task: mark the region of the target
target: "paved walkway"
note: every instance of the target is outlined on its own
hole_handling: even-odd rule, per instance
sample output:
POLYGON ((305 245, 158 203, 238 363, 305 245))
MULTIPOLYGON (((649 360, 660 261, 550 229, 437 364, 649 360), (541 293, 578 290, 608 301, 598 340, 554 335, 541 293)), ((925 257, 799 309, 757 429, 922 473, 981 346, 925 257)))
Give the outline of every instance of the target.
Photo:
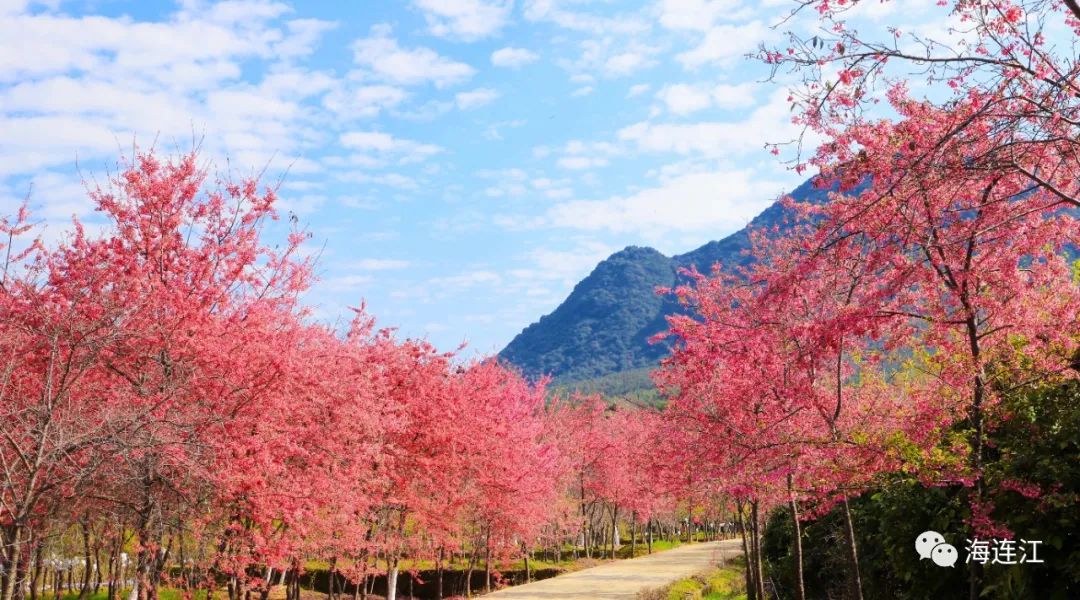
POLYGON ((730 558, 742 553, 740 543, 737 539, 717 542, 697 543, 633 559, 616 561, 533 583, 504 589, 484 596, 490 598, 525 600, 619 599, 633 600, 638 592, 650 588, 659 587, 702 571, 719 562, 721 557, 730 558))

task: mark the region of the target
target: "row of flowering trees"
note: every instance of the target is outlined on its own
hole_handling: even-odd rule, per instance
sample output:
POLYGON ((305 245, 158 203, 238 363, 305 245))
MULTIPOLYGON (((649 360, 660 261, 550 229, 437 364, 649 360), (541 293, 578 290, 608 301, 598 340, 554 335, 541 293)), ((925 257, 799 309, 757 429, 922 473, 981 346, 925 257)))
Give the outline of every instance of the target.
MULTIPOLYGON (((761 58, 779 73, 802 75, 790 98, 797 122, 827 141, 795 167, 819 170, 818 185, 834 191, 824 205, 788 203, 793 222, 786 229, 760 232, 753 238, 753 266, 708 274, 690 273, 691 283, 670 291, 694 309, 694 315, 670 319, 676 350, 656 379, 672 399, 666 417, 671 449, 702 464, 696 475, 730 493, 749 516, 747 585, 752 599, 768 597, 757 544, 762 510, 781 506, 793 517, 795 577, 789 588, 793 597, 804 598, 799 521, 836 507, 845 515, 850 577, 848 597, 862 598, 858 557, 848 499, 866 489, 878 474, 903 470, 927 484, 968 487, 968 531, 985 538, 1006 533, 991 513, 985 468, 987 432, 1011 416, 1000 409, 999 400, 1014 389, 1072 378, 1080 335, 1080 290, 1071 258, 1080 242, 1077 154, 1078 68, 1074 51, 1080 16, 1076 2, 964 1, 938 3, 963 39, 953 44, 893 28, 876 34, 856 31, 845 18, 859 3, 849 0, 805 0, 798 7, 816 9, 820 20, 812 35, 791 34, 787 48, 761 49, 761 58), (923 98, 910 93, 902 68, 924 75, 931 91, 923 98)), ((971 599, 982 593, 981 570, 974 564, 969 571, 971 599)), ((1038 487, 1019 482, 1028 494, 1038 494, 1038 487)))
MULTIPOLYGON (((839 24, 832 33, 837 40, 812 67, 834 62, 849 68, 828 88, 809 86, 804 123, 830 139, 809 162, 821 171, 819 185, 836 190, 825 205, 789 203, 794 229, 758 233, 753 240, 752 267, 709 275, 690 273, 691 283, 671 291, 694 309, 694 315, 670 319, 677 349, 657 378, 672 399, 667 421, 679 447, 707 466, 699 475, 717 481, 749 506, 755 524, 762 506, 785 506, 794 517, 797 597, 802 599, 799 512, 844 506, 851 569, 850 596, 861 598, 859 563, 847 501, 881 473, 905 469, 932 486, 958 482, 969 487, 970 528, 986 536, 1001 532, 988 508, 984 463, 988 428, 1010 417, 997 409, 998 399, 1011 388, 1072 377, 1080 333, 1080 290, 1070 257, 1080 240, 1074 188, 1079 174, 1074 154, 1076 93, 1058 94, 1075 85, 1075 73, 1049 83, 1052 59, 1038 54, 1039 39, 1000 52, 1025 53, 1033 74, 1009 57, 993 57, 1006 76, 991 90, 972 84, 945 107, 909 95, 903 82, 890 86, 887 97, 897 118, 874 120, 855 108, 869 84, 867 72, 904 51, 863 41, 839 24), (1040 99, 1058 110, 1044 115, 1040 99)), ((1028 15, 1010 3, 957 2, 956 13, 1007 39, 1028 15)), ((753 539, 748 583, 753 597, 766 597, 753 539)), ((809 45, 766 56, 774 64, 799 64, 810 55, 809 45)), ((971 83, 975 74, 959 67, 946 77, 955 86, 971 83)), ((813 3, 830 19, 846 4, 813 3)), ((980 593, 980 572, 971 568, 971 595, 980 593)), ((957 57, 956 64, 978 63, 975 57, 957 57)), ((1066 10, 1065 19, 1074 27, 1076 17, 1066 10)))
POLYGON ((532 384, 493 361, 463 364, 422 341, 397 340, 360 311, 345 333, 310 321, 298 298, 310 281, 311 264, 297 255, 305 233, 295 230, 281 248, 263 246, 259 235, 273 215, 274 193, 253 181, 208 183, 194 153, 167 162, 143 153, 109 186, 90 192, 106 226, 95 236, 77 222, 72 233, 49 248, 37 242, 25 211, 3 225, 5 262, 0 285, 0 561, 3 600, 71 589, 74 569, 83 598, 103 584, 114 599, 126 588, 135 600, 154 600, 165 584, 186 590, 224 588, 234 600, 266 595, 270 585, 284 584, 289 598, 299 599, 301 576, 312 559, 330 566, 330 594, 366 594, 376 573, 387 575, 387 597, 395 598, 399 569, 434 564, 442 597, 442 572, 452 563, 485 570, 491 587, 493 566, 566 543, 583 544, 587 555, 620 545, 619 526, 636 531, 669 508, 648 494, 647 471, 639 468, 650 412, 610 411, 598 401, 548 402, 543 383, 532 384))
MULTIPOLYGON (((670 318, 676 349, 656 378, 671 400, 665 415, 670 453, 698 466, 693 476, 720 488, 749 507, 748 586, 758 599, 767 597, 757 552, 758 522, 766 510, 783 505, 793 516, 797 578, 794 597, 803 598, 799 522, 804 518, 842 504, 851 571, 851 596, 861 598, 857 551, 847 498, 867 488, 879 474, 901 470, 915 473, 927 486, 959 484, 970 487, 968 525, 984 539, 1003 532, 990 513, 984 473, 986 431, 1010 416, 997 409, 997 400, 1013 388, 1069 379, 1080 342, 1080 285, 1069 261, 1067 243, 1080 241, 1080 224, 1052 196, 1002 172, 977 177, 924 177, 912 188, 898 181, 882 156, 881 169, 832 172, 846 181, 826 206, 793 206, 816 226, 755 235, 752 266, 707 276, 691 272, 691 283, 671 291, 694 309, 693 315, 670 318)), ((873 137, 860 142, 872 151, 873 137)))

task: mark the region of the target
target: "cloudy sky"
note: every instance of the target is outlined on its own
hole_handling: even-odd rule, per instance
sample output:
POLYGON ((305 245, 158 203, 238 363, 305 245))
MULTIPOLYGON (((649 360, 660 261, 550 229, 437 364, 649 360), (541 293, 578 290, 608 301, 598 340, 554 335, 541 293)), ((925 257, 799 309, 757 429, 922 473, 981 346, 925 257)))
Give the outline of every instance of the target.
MULTIPOLYGON (((781 39, 777 25, 792 5, 788 1, 666 0, 644 2, 565 0, 392 0, 278 2, 255 0, 35 2, 0 0, 0 210, 11 213, 28 193, 36 218, 58 236, 73 215, 94 222, 81 180, 102 179, 133 143, 168 151, 188 149, 197 137, 218 169, 246 175, 264 170, 271 181, 284 174, 282 211, 295 213, 315 235, 307 251, 319 254, 319 282, 307 297, 318 318, 333 321, 364 300, 381 322, 449 349, 467 339, 471 352, 494 353, 524 327, 553 309, 600 260, 627 245, 650 245, 668 254, 681 253, 740 228, 777 196, 800 181, 762 146, 794 135, 784 85, 765 82, 766 68, 743 57, 761 42, 781 39)), ((873 2, 863 12, 867 22, 883 24, 896 5, 873 2)))

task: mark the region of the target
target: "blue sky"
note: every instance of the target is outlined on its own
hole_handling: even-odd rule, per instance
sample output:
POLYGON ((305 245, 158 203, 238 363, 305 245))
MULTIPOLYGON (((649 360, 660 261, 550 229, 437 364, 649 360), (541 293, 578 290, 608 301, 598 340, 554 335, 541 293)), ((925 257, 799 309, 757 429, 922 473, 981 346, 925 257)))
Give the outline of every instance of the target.
MULTIPOLYGON (((10 214, 32 188, 31 207, 55 236, 76 216, 94 222, 80 177, 100 179, 133 142, 166 150, 190 147, 193 136, 203 138, 204 155, 220 168, 246 175, 266 168, 268 181, 284 175, 281 210, 296 213, 315 235, 305 251, 319 254, 319 281, 306 298, 320 319, 335 321, 363 299, 380 322, 450 349, 467 340, 471 353, 496 353, 522 328, 554 309, 598 261, 627 245, 649 245, 671 255, 732 233, 800 179, 762 147, 794 136, 784 84, 765 82, 766 68, 742 57, 763 41, 779 41, 777 24, 792 6, 787 1, 673 0, 643 2, 564 0, 422 0, 395 2, 149 1, 35 2, 0 0, 0 210, 10 214)), ((872 26, 894 18, 895 3, 871 3, 859 16, 872 26)), ((934 3, 905 3, 905 20, 934 3)), ((811 28, 809 18, 785 26, 811 28)))

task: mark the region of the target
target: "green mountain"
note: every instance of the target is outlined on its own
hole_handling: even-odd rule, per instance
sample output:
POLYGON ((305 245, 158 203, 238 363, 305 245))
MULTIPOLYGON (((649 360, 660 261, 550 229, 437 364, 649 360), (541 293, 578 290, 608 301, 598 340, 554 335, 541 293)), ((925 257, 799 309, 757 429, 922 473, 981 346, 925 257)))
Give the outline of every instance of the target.
MULTIPOLYGON (((761 228, 783 227, 787 217, 785 209, 778 203, 774 203, 751 221, 747 227, 717 241, 710 242, 688 253, 667 257, 653 248, 630 246, 606 258, 584 279, 577 284, 566 300, 551 313, 525 328, 499 354, 500 358, 516 366, 529 376, 551 375, 557 384, 600 379, 602 388, 612 384, 610 374, 653 367, 668 351, 668 345, 648 343, 651 336, 666 329, 665 316, 681 311, 681 307, 671 298, 657 295, 656 288, 673 286, 679 278, 678 270, 692 266, 705 273, 717 262, 729 267, 747 262, 743 253, 749 246, 749 230, 761 228)), ((827 195, 807 181, 790 194, 798 200, 821 202, 827 195)))

